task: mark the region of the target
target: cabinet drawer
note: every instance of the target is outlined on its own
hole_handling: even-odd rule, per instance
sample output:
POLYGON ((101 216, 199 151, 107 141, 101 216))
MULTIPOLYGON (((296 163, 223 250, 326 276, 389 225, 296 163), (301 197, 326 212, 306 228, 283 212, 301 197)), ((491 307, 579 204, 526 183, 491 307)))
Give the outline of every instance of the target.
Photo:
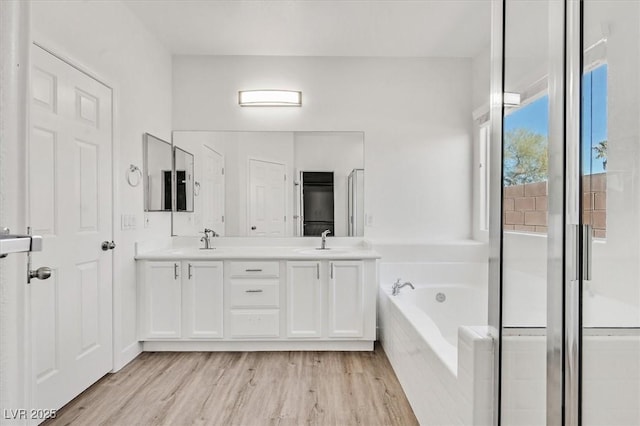
POLYGON ((232 280, 231 289, 231 308, 242 307, 266 307, 279 308, 279 280, 267 279, 238 279, 232 280))
POLYGON ((279 310, 231 310, 230 331, 231 337, 279 337, 279 310))
POLYGON ((230 277, 279 277, 279 262, 275 261, 235 261, 229 263, 230 277))

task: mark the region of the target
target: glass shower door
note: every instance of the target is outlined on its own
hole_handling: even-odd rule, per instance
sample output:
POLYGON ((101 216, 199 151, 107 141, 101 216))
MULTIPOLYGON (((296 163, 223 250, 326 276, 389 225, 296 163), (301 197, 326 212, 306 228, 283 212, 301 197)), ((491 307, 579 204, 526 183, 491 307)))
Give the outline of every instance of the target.
POLYGON ((582 9, 581 155, 580 204, 582 225, 581 276, 581 399, 580 412, 583 425, 640 425, 640 1, 583 0, 582 9))

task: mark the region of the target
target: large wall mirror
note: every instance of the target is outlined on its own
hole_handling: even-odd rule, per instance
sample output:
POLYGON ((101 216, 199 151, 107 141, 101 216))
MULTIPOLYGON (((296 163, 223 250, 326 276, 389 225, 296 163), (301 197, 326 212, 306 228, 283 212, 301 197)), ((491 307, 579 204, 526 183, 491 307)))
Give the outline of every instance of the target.
POLYGON ((193 186, 193 204, 191 209, 173 211, 173 234, 182 236, 199 235, 206 227, 223 236, 270 236, 274 237, 315 236, 328 229, 332 236, 364 236, 364 134, 360 132, 309 132, 177 131, 172 134, 175 149, 192 154, 193 186))

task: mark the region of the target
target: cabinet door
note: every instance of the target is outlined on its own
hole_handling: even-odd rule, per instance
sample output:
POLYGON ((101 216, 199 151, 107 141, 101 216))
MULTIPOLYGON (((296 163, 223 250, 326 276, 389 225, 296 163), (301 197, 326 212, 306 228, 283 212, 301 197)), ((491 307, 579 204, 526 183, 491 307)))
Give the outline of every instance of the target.
POLYGON ((183 317, 185 328, 184 338, 223 338, 223 262, 205 261, 187 261, 182 263, 183 273, 183 317))
POLYGON ((287 263, 287 336, 304 338, 311 337, 320 337, 322 332, 322 287, 320 263, 316 261, 292 261, 287 263))
POLYGON ((329 266, 329 337, 362 337, 364 333, 364 288, 363 261, 332 261, 329 266))
POLYGON ((169 261, 146 261, 144 268, 144 286, 142 290, 142 297, 144 305, 142 323, 142 329, 143 338, 179 338, 181 334, 181 266, 179 262, 169 261))

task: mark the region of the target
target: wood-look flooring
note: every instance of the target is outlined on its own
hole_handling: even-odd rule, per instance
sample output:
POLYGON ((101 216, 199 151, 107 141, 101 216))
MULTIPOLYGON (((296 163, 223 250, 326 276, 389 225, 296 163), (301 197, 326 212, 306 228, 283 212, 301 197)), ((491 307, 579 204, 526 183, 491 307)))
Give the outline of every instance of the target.
POLYGON ((374 352, 145 352, 116 374, 107 375, 60 410, 56 418, 46 421, 46 425, 327 425, 418 425, 417 421, 387 358, 381 347, 377 344, 374 352))

